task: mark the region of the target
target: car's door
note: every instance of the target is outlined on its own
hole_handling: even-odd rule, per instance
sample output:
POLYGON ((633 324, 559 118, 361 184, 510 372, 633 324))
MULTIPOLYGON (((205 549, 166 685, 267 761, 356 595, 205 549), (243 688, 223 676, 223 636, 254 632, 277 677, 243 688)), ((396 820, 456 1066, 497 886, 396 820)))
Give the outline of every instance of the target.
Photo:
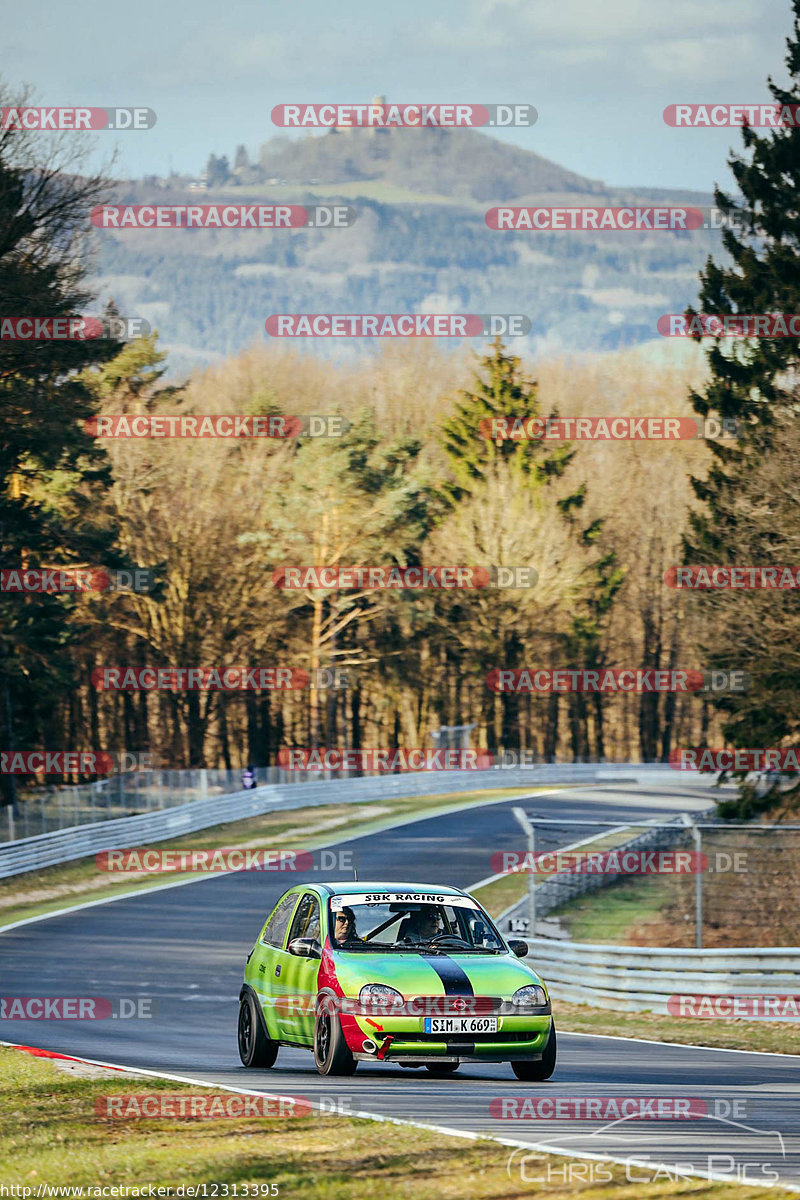
MULTIPOLYGON (((279 1012, 279 1021, 283 1036, 289 1040, 309 1045, 313 1043, 314 1021, 314 1003, 316 995, 320 958, 302 957, 289 953, 288 948, 282 960, 282 1002, 279 1012)), ((302 897, 294 913, 286 943, 287 948, 295 938, 311 939, 320 944, 320 906, 318 897, 313 892, 306 892, 302 897)))
POLYGON ((289 925, 301 895, 300 891, 295 890, 288 893, 279 901, 267 921, 259 939, 258 989, 270 1033, 281 1034, 281 1007, 283 1002, 284 982, 283 973, 288 956, 284 950, 289 925))

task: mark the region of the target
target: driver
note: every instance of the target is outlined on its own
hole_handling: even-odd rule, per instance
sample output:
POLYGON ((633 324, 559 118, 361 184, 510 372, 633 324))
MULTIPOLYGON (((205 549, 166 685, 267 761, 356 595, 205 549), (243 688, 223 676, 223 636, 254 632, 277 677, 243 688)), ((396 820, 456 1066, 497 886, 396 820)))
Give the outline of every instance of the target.
POLYGON ((403 937, 403 941, 414 942, 428 942, 439 933, 439 917, 434 907, 428 906, 410 915, 403 937))
POLYGON ((356 932, 355 923, 355 917, 352 908, 345 906, 335 913, 332 939, 334 947, 342 947, 349 942, 360 941, 356 932))

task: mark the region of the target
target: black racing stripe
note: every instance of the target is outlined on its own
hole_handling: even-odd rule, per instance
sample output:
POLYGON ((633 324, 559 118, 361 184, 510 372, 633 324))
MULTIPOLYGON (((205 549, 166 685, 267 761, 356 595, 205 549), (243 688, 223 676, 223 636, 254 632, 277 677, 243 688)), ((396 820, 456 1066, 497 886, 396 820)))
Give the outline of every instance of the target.
POLYGON ((443 984, 446 995, 474 996, 474 990, 468 976, 461 966, 456 963, 445 954, 423 954, 424 959, 438 974, 443 984))

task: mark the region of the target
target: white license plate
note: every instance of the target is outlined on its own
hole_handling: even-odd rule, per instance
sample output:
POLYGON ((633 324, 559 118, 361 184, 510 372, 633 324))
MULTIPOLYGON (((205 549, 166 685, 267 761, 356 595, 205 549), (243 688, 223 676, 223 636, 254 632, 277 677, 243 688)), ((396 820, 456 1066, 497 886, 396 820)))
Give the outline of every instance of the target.
POLYGON ((425 1032, 446 1034, 455 1033, 465 1033, 476 1034, 494 1032, 498 1031, 498 1017, 452 1017, 450 1018, 425 1018, 425 1032))

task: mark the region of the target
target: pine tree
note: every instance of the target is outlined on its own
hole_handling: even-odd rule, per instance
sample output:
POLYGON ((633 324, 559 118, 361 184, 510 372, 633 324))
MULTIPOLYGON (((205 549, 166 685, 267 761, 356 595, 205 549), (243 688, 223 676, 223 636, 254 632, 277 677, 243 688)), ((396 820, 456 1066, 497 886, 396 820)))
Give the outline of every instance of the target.
MULTIPOLYGON (((703 508, 690 516, 691 532, 685 547, 687 563, 733 563, 770 566, 791 563, 799 510, 795 493, 788 480, 799 396, 800 339, 794 337, 715 340, 707 351, 711 379, 703 392, 691 394, 697 415, 735 419, 738 437, 734 442, 710 442, 713 459, 707 479, 691 481, 703 508)), ((734 198, 717 187, 714 199, 731 224, 721 235, 733 265, 721 267, 710 259, 701 275, 700 311, 711 314, 800 314, 800 126, 794 123, 800 100, 800 0, 792 0, 793 34, 787 41, 786 65, 792 82, 787 89, 768 79, 769 89, 786 125, 761 134, 746 126, 742 128, 743 155, 732 154, 728 161, 740 194, 734 198)), ((798 689, 796 672, 787 666, 798 619, 798 598, 795 593, 747 592, 691 593, 686 600, 697 605, 705 628, 704 647, 709 666, 745 670, 750 677, 747 692, 710 698, 724 716, 723 737, 734 746, 771 746, 797 736, 798 689)), ((755 809, 746 787, 738 804, 719 810, 725 815, 750 816, 755 809)))
MULTIPOLYGON (((745 125, 741 131, 745 155, 732 154, 728 161, 740 194, 735 197, 715 187, 715 202, 728 221, 722 232, 723 244, 734 263, 724 267, 709 259, 701 275, 700 312, 707 314, 800 313, 800 125, 793 123, 794 106, 800 105, 800 0, 791 0, 794 17, 793 37, 787 39, 786 64, 791 77, 791 88, 782 88, 768 77, 769 91, 788 119, 787 125, 762 135, 745 125)), ((744 339, 720 338, 707 348, 711 380, 703 392, 692 392, 693 407, 700 417, 714 416, 737 421, 737 441, 710 441, 714 459, 707 480, 692 480, 696 495, 708 508, 691 519, 694 536, 688 550, 692 561, 724 558, 727 501, 724 494, 747 472, 752 459, 768 451, 777 419, 796 413, 800 338, 787 337, 744 339)))
POLYGON ((532 486, 562 475, 575 452, 566 444, 544 450, 540 441, 507 437, 492 439, 483 434, 491 431, 491 421, 496 419, 533 418, 540 416, 537 384, 522 373, 520 358, 508 352, 498 336, 482 362, 482 371, 475 374, 475 391, 463 391, 454 416, 442 424, 442 441, 454 477, 444 485, 444 493, 453 504, 470 492, 477 483, 484 481, 491 465, 499 461, 512 464, 532 486))
POLYGON ((211 153, 208 160, 204 174, 205 181, 209 188, 224 185, 228 180, 230 176, 229 162, 226 156, 218 157, 211 153))
MULTIPOLYGON (((125 565, 114 550, 114 532, 95 520, 93 500, 109 480, 107 456, 84 429, 84 421, 95 413, 93 397, 78 376, 91 364, 103 362, 120 350, 120 343, 110 339, 22 341, 0 339, 0 566, 125 565)), ((0 312, 3 317, 74 317, 84 311, 90 298, 84 286, 85 268, 79 256, 89 210, 105 195, 101 179, 81 177, 75 152, 61 161, 22 130, 0 133, 0 312)), ((69 617, 81 597, 49 594, 0 594, 0 738, 5 749, 24 744, 40 733, 43 716, 53 709, 54 697, 70 688, 70 670, 64 649, 71 637, 69 617)), ((13 776, 0 777, 5 802, 14 801, 13 776)))
MULTIPOLYGON (((442 440, 453 478, 441 485, 445 500, 454 509, 467 497, 477 494, 494 471, 507 469, 515 489, 525 489, 542 495, 549 483, 563 476, 576 451, 569 445, 501 436, 494 440, 483 435, 492 431, 492 420, 543 417, 536 383, 524 374, 520 358, 507 352, 499 337, 483 360, 473 391, 462 393, 455 415, 442 425, 442 440)), ((603 544, 603 520, 597 519, 582 527, 579 517, 587 499, 584 484, 549 502, 560 512, 565 542, 570 541, 588 551, 581 599, 576 598, 566 634, 549 633, 551 665, 599 667, 603 662, 603 640, 608 614, 625 576, 612 550, 603 544)), ((575 758, 589 755, 587 707, 582 696, 576 695, 569 700, 575 758)), ((505 746, 518 745, 519 703, 515 694, 502 695, 502 739, 505 746)), ((527 648, 516 632, 498 641, 496 661, 511 666, 523 661, 527 648)), ((604 756, 602 696, 596 696, 594 709, 595 753, 604 756)), ((550 717, 557 711, 559 698, 555 695, 550 717)))

